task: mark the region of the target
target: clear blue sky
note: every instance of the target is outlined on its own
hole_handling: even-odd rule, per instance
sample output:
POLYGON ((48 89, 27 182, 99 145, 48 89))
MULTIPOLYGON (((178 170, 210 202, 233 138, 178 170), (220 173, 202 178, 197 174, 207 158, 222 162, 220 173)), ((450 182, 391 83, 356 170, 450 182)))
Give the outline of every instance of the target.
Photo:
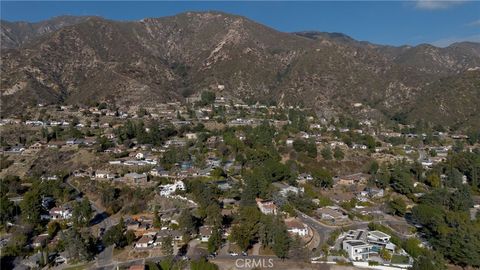
POLYGON ((418 0, 414 1, 364 1, 342 2, 328 1, 302 2, 298 1, 284 2, 269 1, 263 2, 244 1, 232 2, 221 1, 207 2, 196 1, 188 2, 135 2, 127 1, 119 2, 107 1, 99 2, 89 1, 75 2, 71 1, 57 2, 36 1, 32 2, 18 1, 1 1, 1 16, 3 20, 16 21, 21 20, 34 22, 61 15, 96 15, 117 20, 137 20, 143 18, 168 16, 187 11, 202 11, 213 10, 242 15, 278 30, 287 32, 307 30, 312 30, 344 33, 358 40, 365 40, 380 44, 401 45, 406 44, 415 45, 421 43, 430 43, 440 46, 445 46, 453 42, 466 40, 480 42, 480 2, 460 0, 453 2, 442 2, 435 0, 418 0))

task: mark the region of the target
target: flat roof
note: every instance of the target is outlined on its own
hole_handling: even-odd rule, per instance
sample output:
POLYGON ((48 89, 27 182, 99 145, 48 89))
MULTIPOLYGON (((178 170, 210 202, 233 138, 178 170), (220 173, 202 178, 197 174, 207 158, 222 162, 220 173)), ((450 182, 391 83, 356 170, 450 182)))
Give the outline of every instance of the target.
POLYGON ((369 245, 363 241, 358 241, 354 240, 352 241, 347 241, 347 243, 351 246, 356 246, 369 245))
POLYGON ((387 237, 391 237, 391 236, 387 234, 380 231, 372 231, 368 233, 372 234, 371 235, 381 238, 387 237))

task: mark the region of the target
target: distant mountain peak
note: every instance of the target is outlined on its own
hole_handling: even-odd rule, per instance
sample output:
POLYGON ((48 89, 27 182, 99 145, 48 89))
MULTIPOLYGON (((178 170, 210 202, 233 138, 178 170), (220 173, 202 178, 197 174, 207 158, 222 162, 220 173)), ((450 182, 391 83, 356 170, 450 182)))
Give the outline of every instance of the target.
POLYGON ((476 110, 471 104, 479 104, 478 95, 471 94, 479 89, 475 78, 476 72, 465 72, 480 66, 480 51, 478 43, 469 42, 457 43, 445 48, 424 44, 417 46, 384 46, 356 40, 344 34, 309 31, 294 33, 281 32, 240 16, 214 12, 187 12, 174 16, 158 18, 146 18, 140 21, 115 21, 97 17, 61 17, 36 23, 1 23, 2 56, 2 113, 13 114, 38 103, 64 103, 113 102, 119 106, 141 105, 148 106, 171 100, 178 100, 221 84, 225 86, 224 94, 246 100, 272 102, 294 105, 303 104, 323 115, 348 114, 360 114, 364 117, 387 118, 397 114, 436 122, 440 119, 453 119, 457 116, 469 123, 479 119, 480 114, 468 114, 476 110), (449 98, 430 104, 428 98, 436 93, 432 85, 443 90, 449 98), (362 102, 362 111, 352 111, 351 102, 362 102), (432 104, 441 104, 444 109, 439 112, 432 104), (463 95, 450 94, 460 90, 463 95), (467 106, 458 106, 463 101, 467 106))

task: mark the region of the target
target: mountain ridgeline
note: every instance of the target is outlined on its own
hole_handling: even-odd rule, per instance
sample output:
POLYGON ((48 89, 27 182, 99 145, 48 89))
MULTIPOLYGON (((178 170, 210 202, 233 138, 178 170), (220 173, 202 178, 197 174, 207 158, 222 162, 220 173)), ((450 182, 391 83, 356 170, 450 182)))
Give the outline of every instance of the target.
POLYGON ((477 125, 480 121, 480 44, 471 42, 455 43, 444 49, 428 45, 392 47, 355 40, 343 34, 315 32, 286 33, 277 31, 240 16, 214 12, 189 12, 170 17, 146 19, 139 21, 112 21, 97 17, 60 17, 37 23, 1 21, 1 73, 2 115, 14 115, 27 106, 34 106, 39 103, 82 104, 106 101, 120 106, 141 105, 147 106, 166 101, 181 100, 188 96, 208 89, 218 91, 217 84, 225 85, 225 89, 218 93, 251 101, 289 105, 303 104, 326 116, 345 114, 376 118, 393 118, 401 116, 403 122, 422 120, 457 127, 477 125), (361 102, 361 107, 352 105, 361 102))

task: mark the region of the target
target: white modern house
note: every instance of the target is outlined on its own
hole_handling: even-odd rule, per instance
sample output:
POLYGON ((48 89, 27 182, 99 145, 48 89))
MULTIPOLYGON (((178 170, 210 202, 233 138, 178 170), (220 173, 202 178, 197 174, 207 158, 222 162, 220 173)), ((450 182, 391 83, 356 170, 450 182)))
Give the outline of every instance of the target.
POLYGON ((95 172, 95 178, 98 179, 113 179, 115 178, 115 174, 109 172, 104 170, 99 170, 95 172))
POLYGON ((361 260, 368 260, 371 247, 371 245, 363 241, 359 240, 346 240, 342 242, 342 247, 347 253, 349 258, 356 261, 361 260))
POLYGON ((395 249, 395 245, 392 243, 390 241, 391 236, 387 234, 380 231, 369 231, 367 235, 367 242, 374 246, 375 246, 379 249, 384 248, 393 252, 395 249))
POLYGON ((181 181, 176 181, 172 184, 162 185, 159 187, 161 188, 160 195, 163 196, 169 196, 173 194, 178 190, 184 191, 185 190, 185 186, 184 182, 180 180, 181 181))
POLYGON ((351 230, 344 234, 343 235, 344 239, 342 243, 342 248, 347 251, 348 255, 351 260, 369 260, 369 254, 378 254, 380 250, 384 248, 392 252, 395 252, 396 246, 392 243, 390 241, 391 236, 387 234, 379 231, 355 230, 351 230))
POLYGON ((288 186, 284 186, 286 187, 282 187, 279 192, 282 196, 286 197, 289 193, 292 193, 297 195, 304 192, 304 188, 302 187, 298 188, 300 187, 288 186))

